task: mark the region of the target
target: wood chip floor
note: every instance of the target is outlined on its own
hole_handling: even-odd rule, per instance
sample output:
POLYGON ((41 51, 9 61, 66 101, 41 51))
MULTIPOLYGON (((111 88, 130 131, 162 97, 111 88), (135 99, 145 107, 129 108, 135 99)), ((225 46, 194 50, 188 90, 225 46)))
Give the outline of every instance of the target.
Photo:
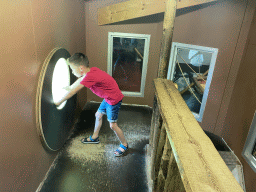
POLYGON ((80 140, 85 137, 89 136, 93 133, 95 117, 94 115, 99 106, 99 103, 89 102, 85 106, 78 123, 76 123, 73 133, 59 153, 50 169, 42 186, 40 192, 126 192, 145 192, 149 191, 147 180, 146 167, 146 153, 145 148, 149 141, 152 112, 151 107, 122 105, 119 114, 118 121, 118 125, 123 131, 129 145, 129 151, 124 157, 115 157, 114 152, 118 147, 120 143, 114 132, 110 129, 109 124, 105 115, 103 117, 103 122, 100 134, 100 144, 82 144, 80 140))

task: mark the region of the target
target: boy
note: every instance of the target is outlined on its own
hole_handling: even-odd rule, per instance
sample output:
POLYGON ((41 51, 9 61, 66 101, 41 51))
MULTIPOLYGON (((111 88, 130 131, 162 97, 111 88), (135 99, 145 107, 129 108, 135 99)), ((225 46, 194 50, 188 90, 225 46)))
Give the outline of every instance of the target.
POLYGON ((70 86, 66 87, 67 93, 62 97, 63 98, 54 104, 59 105, 66 100, 70 98, 80 90, 84 87, 89 88, 93 93, 102 98, 104 98, 95 115, 96 118, 94 131, 93 135, 87 138, 82 139, 81 142, 85 144, 92 143, 90 144, 95 144, 99 143, 99 133, 102 123, 102 116, 107 113, 107 118, 110 124, 110 128, 115 132, 121 143, 119 148, 114 152, 115 156, 122 156, 128 149, 128 144, 121 129, 118 127, 117 122, 119 110, 124 96, 120 90, 115 80, 110 75, 103 71, 95 67, 89 68, 89 62, 87 56, 81 53, 76 53, 69 58, 68 58, 67 62, 71 69, 73 74, 78 77, 77 81, 70 86))

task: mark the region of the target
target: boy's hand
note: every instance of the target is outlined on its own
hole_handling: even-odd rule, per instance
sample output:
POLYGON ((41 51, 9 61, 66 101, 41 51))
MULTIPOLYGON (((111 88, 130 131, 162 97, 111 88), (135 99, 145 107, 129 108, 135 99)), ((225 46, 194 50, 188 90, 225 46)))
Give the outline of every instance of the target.
POLYGON ((71 90, 70 86, 67 86, 62 88, 63 89, 66 91, 70 91, 71 90))
MULTIPOLYGON (((71 91, 70 90, 70 86, 67 86, 62 88, 63 89, 62 93, 64 93, 71 91), (64 91, 65 92, 63 92, 63 91, 64 91)), ((55 101, 54 103, 57 107, 58 106, 62 103, 60 99, 59 101, 55 101)), ((64 95, 63 94, 63 96, 64 96, 64 95)))
POLYGON ((62 98, 58 101, 55 101, 54 104, 58 106, 59 105, 65 101, 70 98, 75 94, 81 89, 84 87, 82 84, 79 83, 81 82, 83 78, 79 78, 77 81, 70 86, 63 87, 61 92, 63 91, 64 92, 60 94, 63 94, 62 98))
POLYGON ((53 103, 57 106, 58 106, 62 103, 56 102, 53 103))

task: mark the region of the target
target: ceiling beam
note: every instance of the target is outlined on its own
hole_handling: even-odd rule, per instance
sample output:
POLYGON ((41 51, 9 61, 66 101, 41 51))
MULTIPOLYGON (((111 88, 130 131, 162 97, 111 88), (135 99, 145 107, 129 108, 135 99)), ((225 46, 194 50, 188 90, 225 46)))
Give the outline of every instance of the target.
MULTIPOLYGON (((166 2, 166 0, 131 0, 129 1, 128 1, 116 4, 101 8, 98 11, 98 25, 104 25, 127 20, 142 17, 159 13, 165 12, 166 2)), ((179 0, 177 3, 177 9, 179 9, 197 5, 216 1, 218 0, 179 0)))

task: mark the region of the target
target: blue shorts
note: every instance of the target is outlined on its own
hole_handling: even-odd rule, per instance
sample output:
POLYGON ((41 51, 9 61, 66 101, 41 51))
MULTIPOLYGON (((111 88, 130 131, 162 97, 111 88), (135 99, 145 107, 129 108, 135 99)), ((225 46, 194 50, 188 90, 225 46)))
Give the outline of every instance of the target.
POLYGON ((98 113, 99 112, 103 114, 107 114, 107 120, 110 122, 117 122, 118 118, 118 116, 119 110, 121 106, 122 100, 118 103, 115 105, 111 105, 106 102, 104 98, 98 109, 98 113))

